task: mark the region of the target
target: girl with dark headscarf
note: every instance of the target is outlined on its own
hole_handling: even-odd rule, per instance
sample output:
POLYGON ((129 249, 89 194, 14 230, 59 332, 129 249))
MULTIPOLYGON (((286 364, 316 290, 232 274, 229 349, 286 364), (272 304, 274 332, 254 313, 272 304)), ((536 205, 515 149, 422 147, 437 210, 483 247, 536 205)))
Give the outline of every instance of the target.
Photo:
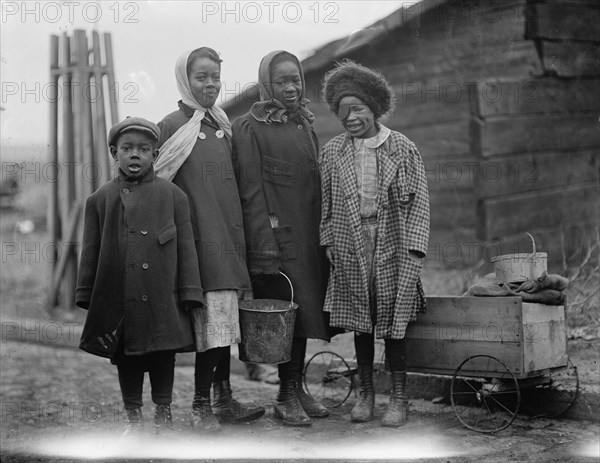
POLYGON ((233 159, 242 205, 249 271, 253 281, 252 287, 256 298, 289 299, 291 295, 288 281, 279 275, 280 270, 292 280, 295 300, 298 304, 291 358, 289 362, 278 365, 280 387, 274 412, 286 425, 301 426, 311 425, 310 417, 326 417, 329 413, 327 409, 308 395, 302 388, 301 377, 304 365, 307 338, 329 340, 328 327, 323 309, 328 269, 323 250, 319 245, 319 224, 321 203, 317 137, 312 127, 314 116, 306 107, 304 75, 299 60, 293 55, 284 51, 274 51, 261 60, 259 71, 260 101, 254 104, 249 112, 233 122, 233 159))

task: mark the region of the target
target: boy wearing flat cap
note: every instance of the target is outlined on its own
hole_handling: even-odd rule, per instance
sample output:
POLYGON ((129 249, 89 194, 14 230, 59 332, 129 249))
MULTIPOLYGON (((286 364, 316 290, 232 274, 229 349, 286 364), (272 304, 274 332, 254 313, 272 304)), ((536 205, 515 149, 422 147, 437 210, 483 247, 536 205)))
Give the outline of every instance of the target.
POLYGON ((156 176, 152 167, 157 155, 156 145, 161 132, 156 124, 139 117, 129 117, 112 127, 107 138, 111 154, 119 166, 118 175, 91 195, 86 202, 81 260, 76 293, 76 305, 88 310, 79 348, 93 354, 109 358, 117 367, 120 387, 127 416, 125 435, 143 429, 142 390, 145 371, 149 372, 153 401, 156 405, 154 420, 157 433, 161 427, 172 428, 171 406, 174 377, 175 351, 192 350, 194 343, 188 309, 204 304, 187 197, 177 186, 156 176))
POLYGON ((391 87, 382 74, 352 61, 344 61, 325 75, 323 92, 325 100, 346 131, 328 142, 321 151, 322 207, 320 242, 332 264, 324 310, 330 312, 330 325, 355 332, 354 341, 360 381, 360 396, 350 415, 353 422, 366 422, 373 419, 374 409, 373 369, 374 355, 374 337, 383 338, 393 383, 388 407, 382 419, 382 426, 395 427, 403 425, 407 421, 408 403, 405 391, 406 375, 406 351, 405 334, 408 323, 416 319, 416 312, 424 310, 425 300, 419 275, 428 246, 429 226, 429 201, 424 165, 416 146, 404 135, 383 125, 379 119, 393 109, 394 97, 391 87))

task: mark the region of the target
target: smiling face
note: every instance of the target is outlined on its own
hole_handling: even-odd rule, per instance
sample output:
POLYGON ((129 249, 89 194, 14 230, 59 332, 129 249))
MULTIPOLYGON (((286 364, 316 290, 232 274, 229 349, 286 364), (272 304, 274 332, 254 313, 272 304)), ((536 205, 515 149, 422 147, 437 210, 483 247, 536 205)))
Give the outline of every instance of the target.
POLYGON ((282 61, 272 66, 270 75, 273 97, 281 102, 288 109, 292 109, 298 105, 302 94, 302 80, 298 66, 293 61, 282 61))
POLYGON ((120 169, 131 179, 138 179, 145 175, 149 170, 158 153, 155 147, 157 142, 152 138, 141 131, 129 131, 121 134, 118 139, 116 146, 110 146, 110 150, 113 157, 118 161, 120 169))
POLYGON ((348 133, 355 138, 370 138, 376 135, 378 131, 376 124, 374 113, 363 101, 356 97, 352 96, 346 96, 341 99, 338 108, 337 116, 348 133))
POLYGON ((192 94, 198 103, 205 108, 210 108, 215 104, 221 88, 220 71, 220 64, 207 57, 197 57, 189 67, 188 74, 188 78, 192 94))

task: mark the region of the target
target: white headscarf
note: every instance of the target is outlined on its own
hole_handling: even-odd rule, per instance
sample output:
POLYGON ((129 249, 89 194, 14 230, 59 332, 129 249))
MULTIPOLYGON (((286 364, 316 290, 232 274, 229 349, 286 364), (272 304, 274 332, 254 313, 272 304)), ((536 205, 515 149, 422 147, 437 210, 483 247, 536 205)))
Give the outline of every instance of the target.
POLYGON ((201 122, 207 111, 229 139, 231 139, 231 124, 225 112, 220 107, 214 106, 206 109, 198 103, 192 93, 187 74, 187 65, 190 54, 195 50, 191 50, 182 54, 177 60, 175 68, 176 81, 183 103, 195 110, 191 119, 174 133, 162 146, 154 166, 157 176, 172 181, 179 169, 191 152, 198 138, 201 127, 201 122))

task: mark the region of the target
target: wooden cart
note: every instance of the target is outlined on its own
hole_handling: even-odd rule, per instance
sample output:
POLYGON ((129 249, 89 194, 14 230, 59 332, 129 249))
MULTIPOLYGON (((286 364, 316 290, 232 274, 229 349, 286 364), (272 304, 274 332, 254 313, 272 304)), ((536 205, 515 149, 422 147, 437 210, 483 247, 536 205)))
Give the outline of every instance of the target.
MULTIPOLYGON (((568 360, 564 306, 551 306, 523 302, 520 297, 427 297, 427 313, 420 314, 417 321, 410 324, 407 333, 407 369, 412 372, 452 376, 450 398, 455 415, 466 427, 481 432, 493 433, 510 426, 516 416, 522 401, 522 389, 543 398, 547 415, 558 416, 570 408, 576 399, 578 388, 577 370, 568 360)), ((339 405, 345 401, 354 385, 355 368, 351 368, 346 360, 330 352, 320 352, 307 362, 305 372, 319 367, 323 373, 317 386, 306 383, 308 391, 319 391, 316 398, 323 399, 336 387, 339 405)))

